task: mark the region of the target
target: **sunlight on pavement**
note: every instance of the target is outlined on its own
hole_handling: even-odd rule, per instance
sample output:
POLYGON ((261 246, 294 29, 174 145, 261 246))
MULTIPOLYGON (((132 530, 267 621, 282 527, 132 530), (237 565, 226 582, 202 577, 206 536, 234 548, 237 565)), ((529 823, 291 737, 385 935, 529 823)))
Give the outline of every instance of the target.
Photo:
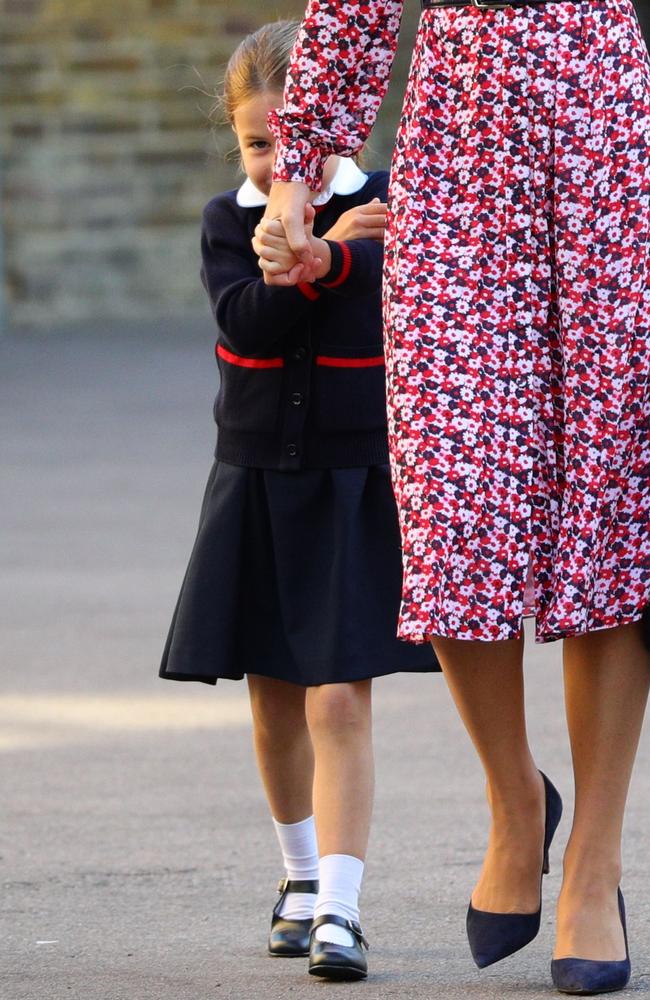
POLYGON ((90 696, 75 694, 31 695, 0 695, 0 752, 47 745, 86 742, 94 737, 116 732, 131 733, 155 732, 169 730, 225 728, 247 724, 251 716, 247 697, 208 698, 201 700, 185 696, 170 698, 155 696, 112 695, 90 696))

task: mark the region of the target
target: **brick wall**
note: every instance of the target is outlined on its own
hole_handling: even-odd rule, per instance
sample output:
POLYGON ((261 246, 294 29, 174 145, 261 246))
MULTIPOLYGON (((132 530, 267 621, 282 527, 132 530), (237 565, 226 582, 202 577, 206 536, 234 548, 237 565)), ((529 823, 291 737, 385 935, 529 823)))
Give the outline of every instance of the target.
MULTIPOLYGON (((306 0, 73 0, 0 0, 0 99, 1 197, 7 313, 15 324, 46 325, 63 321, 148 316, 206 309, 198 277, 197 236, 201 207, 212 193, 241 182, 234 162, 224 162, 223 154, 234 147, 230 129, 214 133, 204 119, 211 100, 199 92, 213 88, 232 49, 247 32, 276 17, 301 17, 306 0)), ((412 40, 405 36, 396 79, 372 144, 376 151, 368 165, 387 165, 412 40)), ((413 31, 418 11, 417 0, 409 0, 404 36, 413 31)))

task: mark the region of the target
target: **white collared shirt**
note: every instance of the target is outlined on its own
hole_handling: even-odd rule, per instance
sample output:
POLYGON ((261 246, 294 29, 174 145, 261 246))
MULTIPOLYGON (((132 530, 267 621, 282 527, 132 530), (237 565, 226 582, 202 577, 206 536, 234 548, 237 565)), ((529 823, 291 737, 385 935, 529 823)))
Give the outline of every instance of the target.
MULTIPOLYGON (((312 200, 312 204, 317 205, 325 204, 335 194, 350 194, 359 190, 367 182, 367 174, 363 172, 350 157, 339 157, 337 169, 328 186, 317 193, 312 200)), ((248 177, 238 189, 236 198, 237 204, 243 207, 254 207, 266 205, 268 201, 268 196, 258 189, 248 177)))

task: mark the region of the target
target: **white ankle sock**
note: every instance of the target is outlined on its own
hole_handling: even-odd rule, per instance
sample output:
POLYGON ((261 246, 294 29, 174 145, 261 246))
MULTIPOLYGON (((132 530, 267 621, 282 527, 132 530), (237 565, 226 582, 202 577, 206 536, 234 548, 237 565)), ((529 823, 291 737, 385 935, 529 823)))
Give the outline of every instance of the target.
MULTIPOLYGON (((292 824, 282 824, 273 818, 273 822, 283 855, 284 864, 288 878, 292 880, 317 880, 319 876, 319 861, 314 816, 309 816, 305 820, 292 824)), ((290 893, 286 896, 279 914, 288 919, 301 920, 312 919, 316 895, 308 893, 290 893)))
MULTIPOLYGON (((335 914, 355 922, 359 923, 359 909, 358 902, 364 867, 364 863, 354 856, 334 854, 325 856, 320 859, 320 888, 314 911, 314 917, 329 914, 335 914)), ((345 928, 330 924, 324 924, 315 931, 317 940, 348 946, 354 943, 352 936, 345 928)))

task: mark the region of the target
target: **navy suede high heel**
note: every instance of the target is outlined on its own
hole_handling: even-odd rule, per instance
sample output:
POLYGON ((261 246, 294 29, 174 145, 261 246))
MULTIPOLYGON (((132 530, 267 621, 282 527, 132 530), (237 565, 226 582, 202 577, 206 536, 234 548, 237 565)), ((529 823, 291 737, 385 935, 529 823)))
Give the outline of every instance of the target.
POLYGON ((623 896, 619 887, 618 894, 619 912, 625 937, 626 959, 619 961, 602 961, 574 958, 554 959, 551 963, 551 972, 553 983, 560 992, 577 995, 592 995, 623 990, 628 983, 631 975, 631 967, 627 934, 625 908, 623 896))
POLYGON ((544 781, 546 807, 543 864, 540 879, 540 907, 536 912, 528 914, 508 913, 497 913, 475 909, 470 901, 466 922, 467 934, 472 955, 478 968, 484 968, 505 958, 526 946, 536 937, 539 931, 541 918, 541 891, 543 875, 549 872, 549 849, 562 814, 562 801, 560 795, 544 773, 540 771, 544 781))

